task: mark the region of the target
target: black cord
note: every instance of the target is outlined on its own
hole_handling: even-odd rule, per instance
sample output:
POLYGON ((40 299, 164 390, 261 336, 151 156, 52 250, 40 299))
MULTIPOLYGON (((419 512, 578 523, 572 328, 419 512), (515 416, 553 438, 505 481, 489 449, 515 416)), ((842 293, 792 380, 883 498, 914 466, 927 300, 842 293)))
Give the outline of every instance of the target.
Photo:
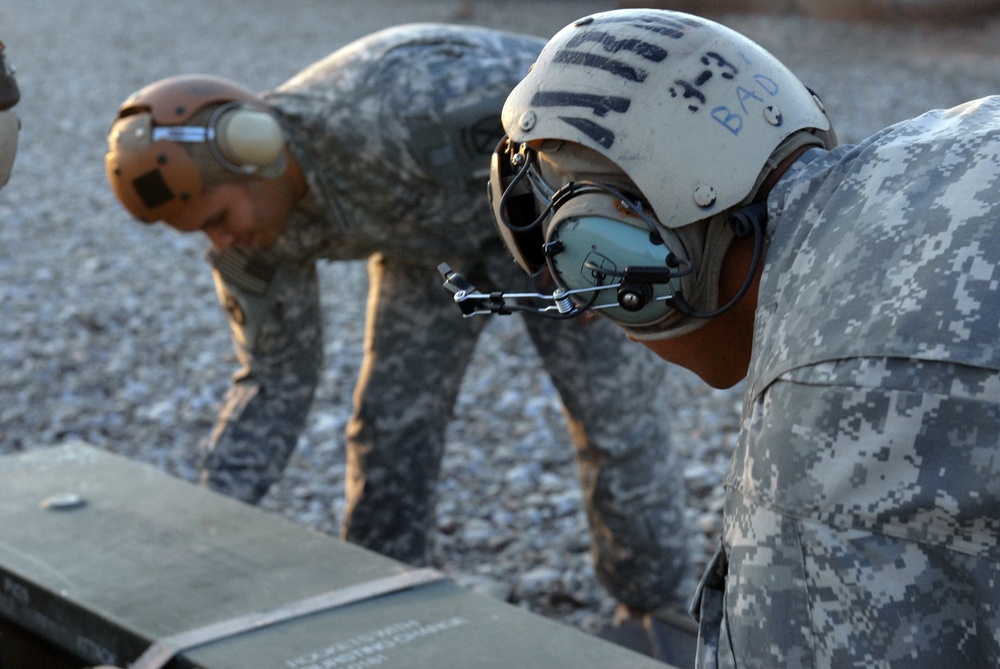
POLYGON ((750 269, 741 287, 733 298, 726 304, 714 310, 706 312, 698 312, 678 293, 668 299, 668 303, 672 302, 677 309, 688 316, 696 318, 710 318, 720 315, 733 307, 745 296, 753 282, 763 254, 764 231, 763 227, 767 220, 766 203, 760 202, 755 202, 734 212, 730 222, 739 238, 743 239, 750 234, 754 234, 754 249, 750 269), (748 226, 751 230, 742 235, 736 226, 744 227, 748 226))
POLYGON ((524 164, 515 174, 513 178, 503 191, 498 208, 503 225, 513 232, 518 233, 526 232, 538 226, 550 212, 554 206, 555 196, 547 204, 543 211, 530 223, 523 225, 517 225, 511 222, 507 214, 507 205, 509 198, 513 196, 515 187, 528 176, 528 171, 532 162, 532 153, 526 151, 520 155, 524 156, 524 164))

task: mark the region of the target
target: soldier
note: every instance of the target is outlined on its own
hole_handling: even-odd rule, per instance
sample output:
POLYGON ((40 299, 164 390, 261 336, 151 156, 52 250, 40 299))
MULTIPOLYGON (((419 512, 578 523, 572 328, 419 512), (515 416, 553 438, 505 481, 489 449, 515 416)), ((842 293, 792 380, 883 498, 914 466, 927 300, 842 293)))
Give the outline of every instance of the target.
MULTIPOLYGON (((281 475, 304 424, 322 364, 323 343, 316 261, 368 258, 370 287, 363 363, 347 433, 345 539, 414 565, 430 563, 435 529, 435 491, 446 425, 483 322, 460 319, 441 288, 436 266, 442 259, 467 267, 487 285, 517 279, 530 288, 502 246, 483 195, 492 150, 501 136, 499 113, 503 100, 538 55, 542 40, 481 29, 424 24, 387 29, 350 44, 304 70, 274 90, 258 95, 233 82, 204 75, 171 77, 143 88, 124 101, 110 131, 106 170, 117 199, 140 221, 162 221, 183 232, 203 231, 214 244, 209 256, 219 298, 228 314, 242 370, 236 375, 203 458, 204 485, 254 504, 281 475)), ((646 612, 671 603, 689 560, 683 525, 683 489, 660 412, 652 398, 662 394, 663 372, 621 338, 615 328, 598 319, 591 323, 529 322, 529 333, 561 397, 576 450, 598 580, 624 605, 646 612)))
POLYGON ((1000 662, 1000 484, 1000 298, 1000 98, 990 97, 898 123, 853 146, 837 146, 832 126, 819 99, 762 47, 717 23, 677 12, 621 9, 583 18, 556 34, 505 103, 502 118, 508 137, 498 150, 491 179, 495 214, 510 248, 529 272, 547 265, 560 290, 578 290, 558 306, 567 316, 598 310, 663 358, 687 367, 716 388, 747 380, 743 424, 727 484, 722 545, 703 578, 691 611, 700 621, 699 667, 996 667, 1000 662))

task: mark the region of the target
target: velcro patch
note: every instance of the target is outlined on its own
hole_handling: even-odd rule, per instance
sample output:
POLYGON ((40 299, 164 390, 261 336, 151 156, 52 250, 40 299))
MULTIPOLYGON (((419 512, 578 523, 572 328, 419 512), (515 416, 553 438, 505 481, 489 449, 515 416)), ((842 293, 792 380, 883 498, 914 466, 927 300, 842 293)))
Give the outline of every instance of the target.
POLYGON ((276 273, 275 265, 260 257, 232 247, 220 252, 210 252, 210 260, 213 266, 222 276, 227 283, 239 289, 255 295, 262 295, 266 293, 276 273))

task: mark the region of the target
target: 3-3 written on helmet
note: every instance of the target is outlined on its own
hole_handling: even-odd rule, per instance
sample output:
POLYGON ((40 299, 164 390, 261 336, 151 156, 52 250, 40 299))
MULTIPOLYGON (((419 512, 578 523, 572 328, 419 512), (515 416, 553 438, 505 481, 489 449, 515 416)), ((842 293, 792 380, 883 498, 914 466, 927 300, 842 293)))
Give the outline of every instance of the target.
POLYGON ((637 9, 605 12, 581 19, 557 33, 547 44, 530 72, 508 97, 502 115, 506 135, 493 156, 489 191, 498 231, 520 267, 531 275, 547 267, 563 294, 573 296, 574 312, 595 308, 627 328, 672 327, 685 318, 708 318, 718 314, 718 269, 732 239, 755 233, 755 264, 760 257, 762 210, 751 205, 775 154, 809 144, 831 147, 836 140, 822 104, 787 68, 757 44, 718 23, 676 12, 637 9))

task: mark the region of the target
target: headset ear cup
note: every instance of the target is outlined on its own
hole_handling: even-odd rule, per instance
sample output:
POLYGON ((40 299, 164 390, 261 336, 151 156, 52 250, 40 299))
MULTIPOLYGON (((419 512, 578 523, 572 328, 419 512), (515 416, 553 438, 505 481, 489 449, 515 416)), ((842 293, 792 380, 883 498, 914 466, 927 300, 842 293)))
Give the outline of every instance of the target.
POLYGON ((219 151, 225 159, 239 166, 266 167, 278 159, 286 146, 282 129, 276 118, 266 111, 243 108, 237 108, 223 114, 216 124, 216 136, 215 141, 219 151))

